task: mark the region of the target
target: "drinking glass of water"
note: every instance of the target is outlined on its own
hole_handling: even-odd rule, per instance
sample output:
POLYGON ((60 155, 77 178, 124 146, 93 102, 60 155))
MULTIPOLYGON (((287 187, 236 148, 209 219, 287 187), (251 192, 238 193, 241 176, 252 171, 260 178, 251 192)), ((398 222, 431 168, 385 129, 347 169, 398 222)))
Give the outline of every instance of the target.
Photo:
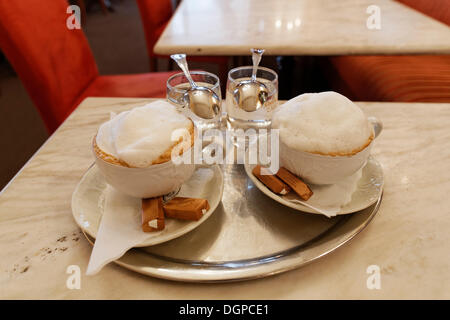
POLYGON ((268 93, 264 103, 259 109, 255 106, 254 111, 245 111, 239 103, 239 99, 237 95, 236 89, 242 81, 251 80, 253 67, 251 66, 244 66, 230 70, 228 74, 226 97, 227 125, 228 129, 244 129, 251 128, 258 129, 269 128, 271 124, 272 113, 278 105, 278 76, 276 72, 268 68, 262 67, 257 67, 256 80, 267 87, 268 93))
MULTIPOLYGON (((174 105, 179 108, 180 111, 193 120, 197 128, 204 129, 219 128, 222 114, 221 109, 215 118, 209 119, 202 118, 193 113, 192 111, 185 108, 185 102, 183 96, 190 87, 189 82, 183 73, 181 72, 170 77, 167 81, 166 88, 167 96, 167 100, 174 105)), ((204 71, 191 71, 190 74, 195 83, 199 86, 207 87, 213 90, 221 101, 221 91, 219 78, 214 74, 204 71)))

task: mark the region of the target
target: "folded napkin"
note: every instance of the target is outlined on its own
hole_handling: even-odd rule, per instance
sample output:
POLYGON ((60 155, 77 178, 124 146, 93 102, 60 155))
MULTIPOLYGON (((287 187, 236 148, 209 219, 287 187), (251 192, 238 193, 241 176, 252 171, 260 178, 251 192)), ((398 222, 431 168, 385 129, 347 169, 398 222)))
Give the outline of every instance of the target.
MULTIPOLYGON (((97 234, 93 250, 91 255, 86 274, 89 275, 94 275, 100 271, 104 266, 110 262, 118 259, 130 249, 146 241, 150 238, 157 237, 165 232, 169 232, 170 226, 166 225, 166 229, 156 232, 146 233, 142 231, 141 220, 141 199, 128 196, 116 190, 112 187, 108 185, 105 190, 105 199, 102 218, 97 234)), ((202 198, 207 184, 213 177, 213 170, 208 168, 198 168, 187 182, 183 184, 179 193, 177 196, 196 198, 202 198)), ((193 223, 183 221, 182 223, 193 223)))
POLYGON ((309 207, 329 217, 335 216, 340 212, 341 208, 350 202, 353 194, 357 190, 358 183, 362 176, 362 168, 354 174, 335 184, 329 185, 308 185, 313 192, 313 195, 306 201, 298 200, 296 196, 291 193, 283 197, 287 200, 294 203, 298 203, 309 207))

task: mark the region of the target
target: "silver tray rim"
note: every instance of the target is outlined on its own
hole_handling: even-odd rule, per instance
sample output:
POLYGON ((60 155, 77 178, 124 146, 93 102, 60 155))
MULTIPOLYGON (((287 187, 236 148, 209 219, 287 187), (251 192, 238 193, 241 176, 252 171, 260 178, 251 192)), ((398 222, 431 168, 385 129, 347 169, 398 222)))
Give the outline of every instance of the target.
MULTIPOLYGON (((143 251, 138 248, 131 249, 123 256, 119 259, 114 261, 117 265, 141 274, 161 279, 175 281, 198 283, 214 283, 233 282, 264 278, 296 269, 311 263, 327 255, 346 244, 367 227, 377 213, 381 204, 383 196, 383 190, 376 203, 365 210, 372 210, 363 222, 343 235, 341 239, 330 245, 328 240, 318 246, 312 246, 308 247, 304 250, 300 250, 305 244, 300 245, 294 252, 277 258, 273 256, 263 259, 269 261, 263 261, 259 260, 255 263, 248 265, 232 267, 225 267, 221 264, 211 263, 208 267, 196 265, 194 261, 188 264, 175 261, 171 261, 143 251), (146 261, 146 266, 141 266, 134 264, 129 261, 138 258, 146 261), (320 251, 320 254, 313 254, 305 259, 304 255, 310 251, 320 251), (326 248, 320 250, 321 246, 326 248)), ((324 240, 331 233, 336 232, 340 225, 351 219, 355 214, 359 214, 359 212, 339 217, 341 219, 323 233, 324 240)), ((83 233, 89 242, 93 245, 93 239, 83 231, 83 233)), ((317 242, 317 237, 310 241, 317 242)), ((234 261, 230 263, 237 263, 238 265, 239 261, 234 261)), ((293 250, 288 249, 283 252, 293 250)))

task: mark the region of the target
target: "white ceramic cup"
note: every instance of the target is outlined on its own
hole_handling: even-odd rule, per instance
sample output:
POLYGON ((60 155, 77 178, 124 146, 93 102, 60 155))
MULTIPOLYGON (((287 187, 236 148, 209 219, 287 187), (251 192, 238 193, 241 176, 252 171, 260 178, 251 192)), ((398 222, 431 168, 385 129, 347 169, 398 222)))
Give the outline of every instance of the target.
POLYGON ((279 150, 280 158, 280 164, 294 174, 301 177, 307 182, 313 184, 334 184, 353 174, 365 165, 370 154, 371 148, 375 139, 382 130, 382 123, 373 117, 367 118, 374 128, 374 138, 369 145, 359 152, 350 156, 330 156, 311 153, 293 149, 287 146, 281 141, 279 150))
POLYGON ((170 160, 164 163, 152 165, 146 168, 130 168, 110 163, 99 157, 93 149, 96 164, 107 182, 116 189, 128 195, 139 198, 147 198, 161 196, 176 190, 186 181, 191 177, 195 169, 195 164, 176 164, 170 160))

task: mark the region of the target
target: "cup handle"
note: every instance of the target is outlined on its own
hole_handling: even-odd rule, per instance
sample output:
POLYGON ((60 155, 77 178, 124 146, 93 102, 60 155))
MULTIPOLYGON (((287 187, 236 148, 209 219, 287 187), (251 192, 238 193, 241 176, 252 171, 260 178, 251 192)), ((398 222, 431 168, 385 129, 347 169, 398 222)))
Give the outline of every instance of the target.
POLYGON ((373 117, 368 117, 368 121, 373 125, 375 137, 373 138, 377 138, 381 132, 383 128, 383 126, 382 122, 377 119, 378 118, 371 116, 373 117))

